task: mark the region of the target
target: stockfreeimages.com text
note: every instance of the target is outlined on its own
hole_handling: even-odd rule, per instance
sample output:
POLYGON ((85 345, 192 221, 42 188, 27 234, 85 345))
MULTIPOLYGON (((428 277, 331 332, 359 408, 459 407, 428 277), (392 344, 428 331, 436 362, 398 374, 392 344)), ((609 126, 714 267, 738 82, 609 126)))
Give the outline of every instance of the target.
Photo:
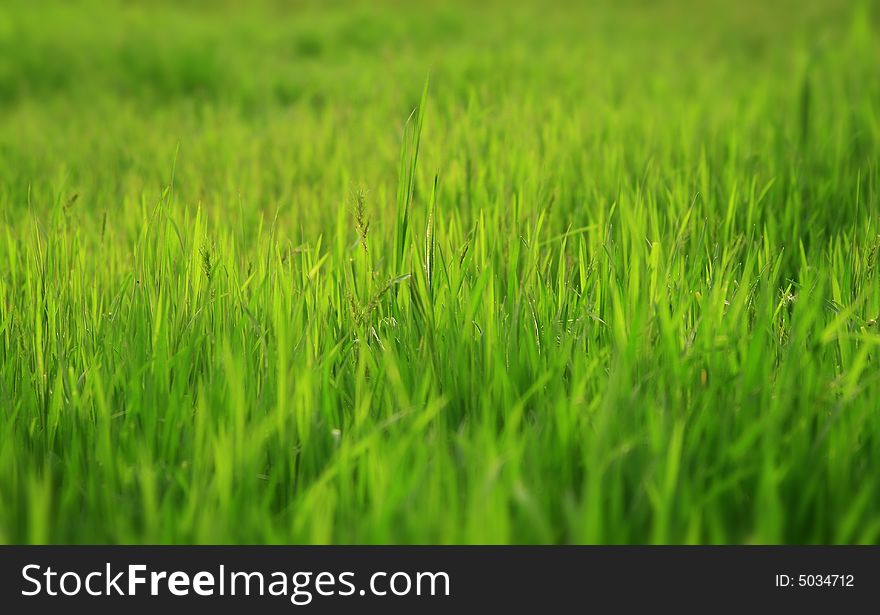
POLYGON ((145 564, 131 564, 123 569, 114 569, 108 562, 103 569, 88 572, 60 571, 34 564, 25 565, 21 570, 24 583, 23 596, 75 596, 85 594, 95 597, 106 596, 156 596, 166 594, 185 596, 193 594, 200 596, 286 596, 293 605, 309 605, 316 596, 450 596, 450 578, 446 572, 374 572, 364 586, 359 588, 355 581, 354 572, 249 572, 227 570, 225 565, 220 565, 216 572, 200 571, 193 574, 181 571, 149 570, 145 564))

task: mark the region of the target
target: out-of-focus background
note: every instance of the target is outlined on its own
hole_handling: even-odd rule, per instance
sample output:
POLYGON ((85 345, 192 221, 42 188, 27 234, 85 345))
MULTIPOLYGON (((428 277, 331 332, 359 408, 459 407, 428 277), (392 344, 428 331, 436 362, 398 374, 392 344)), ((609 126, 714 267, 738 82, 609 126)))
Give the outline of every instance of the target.
POLYGON ((704 148, 710 156, 727 147, 725 133, 734 127, 742 138, 734 155, 753 157, 759 167, 769 150, 788 149, 801 138, 805 119, 825 132, 809 136, 832 147, 843 138, 855 139, 854 156, 868 156, 867 134, 853 128, 867 116, 876 118, 878 59, 871 29, 877 18, 877 3, 784 0, 777 2, 600 1, 590 2, 233 2, 40 1, 8 0, 0 8, 0 196, 5 210, 47 206, 67 189, 88 200, 91 209, 114 211, 143 195, 156 195, 167 182, 175 157, 180 199, 215 209, 233 201, 290 219, 310 231, 327 226, 333 204, 345 199, 354 184, 368 188, 377 202, 392 201, 402 123, 416 105, 425 79, 430 75, 432 116, 425 128, 424 167, 450 174, 486 174, 491 198, 504 199, 504 186, 527 183, 530 171, 506 144, 524 143, 543 166, 540 182, 549 187, 574 168, 580 181, 554 187, 573 202, 594 186, 614 191, 620 176, 671 147, 704 148), (492 151, 491 165, 478 162, 486 150, 492 151), (612 157, 621 168, 608 169, 612 157))

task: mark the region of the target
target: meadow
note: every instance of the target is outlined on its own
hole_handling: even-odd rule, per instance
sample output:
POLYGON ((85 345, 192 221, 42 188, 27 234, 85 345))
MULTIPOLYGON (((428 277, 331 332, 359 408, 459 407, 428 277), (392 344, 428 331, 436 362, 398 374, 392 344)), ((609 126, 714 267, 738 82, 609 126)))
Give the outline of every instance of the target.
POLYGON ((0 543, 880 543, 880 5, 873 1, 447 2, 7 1, 0 4, 0 543))

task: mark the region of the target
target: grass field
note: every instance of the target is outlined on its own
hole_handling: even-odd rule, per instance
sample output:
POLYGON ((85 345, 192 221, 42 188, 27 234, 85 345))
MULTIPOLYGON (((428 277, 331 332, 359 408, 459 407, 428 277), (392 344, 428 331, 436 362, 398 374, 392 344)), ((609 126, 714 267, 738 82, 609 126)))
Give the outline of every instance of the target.
POLYGON ((880 6, 875 2, 796 1, 527 3, 33 2, 9 0, 0 5, 0 542, 613 543, 880 543, 880 6))

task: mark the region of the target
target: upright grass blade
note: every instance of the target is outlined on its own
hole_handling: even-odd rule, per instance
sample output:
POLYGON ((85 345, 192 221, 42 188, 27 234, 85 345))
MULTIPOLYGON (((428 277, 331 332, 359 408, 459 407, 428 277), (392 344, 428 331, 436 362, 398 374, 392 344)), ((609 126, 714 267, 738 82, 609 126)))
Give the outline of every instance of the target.
POLYGON ((426 79, 418 107, 411 113, 404 127, 403 143, 401 147, 397 194, 397 214, 395 228, 394 251, 395 256, 394 269, 398 274, 406 270, 405 256, 409 243, 410 210, 415 189, 415 181, 423 123, 427 106, 429 79, 426 79))

